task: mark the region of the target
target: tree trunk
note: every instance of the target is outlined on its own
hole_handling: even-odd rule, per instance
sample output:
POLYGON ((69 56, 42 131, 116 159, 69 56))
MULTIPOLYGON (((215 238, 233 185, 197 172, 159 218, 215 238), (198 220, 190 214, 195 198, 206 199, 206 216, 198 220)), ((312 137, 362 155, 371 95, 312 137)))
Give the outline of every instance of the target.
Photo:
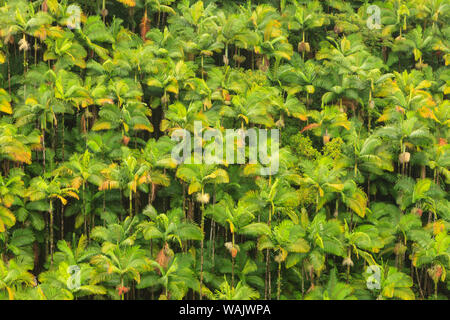
POLYGON ((53 216, 53 207, 52 200, 50 200, 49 216, 50 222, 50 227, 49 225, 50 231, 50 251, 51 261, 51 265, 53 265, 53 258, 54 244, 54 240, 53 223, 54 225, 53 216))
MULTIPOLYGON (((201 240, 201 244, 200 271, 200 293, 199 291, 200 296, 200 300, 202 300, 203 296, 202 294, 203 280, 203 274, 204 254, 204 205, 202 202, 201 209, 201 231, 203 236, 201 240)), ((202 195, 204 192, 202 187, 202 189, 202 195)))
POLYGON ((280 300, 281 288, 281 262, 279 262, 278 265, 278 275, 277 292, 277 300, 280 300))

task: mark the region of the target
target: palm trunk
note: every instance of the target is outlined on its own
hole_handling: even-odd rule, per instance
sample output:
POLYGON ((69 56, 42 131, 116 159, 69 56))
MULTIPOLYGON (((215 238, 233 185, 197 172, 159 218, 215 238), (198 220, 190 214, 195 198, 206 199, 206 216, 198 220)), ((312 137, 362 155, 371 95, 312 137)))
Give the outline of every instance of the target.
POLYGON ((64 238, 64 206, 61 206, 61 219, 60 217, 61 221, 60 220, 61 227, 61 240, 65 239, 64 238))
MULTIPOLYGON (((266 249, 266 265, 265 284, 265 298, 266 300, 270 300, 271 292, 270 275, 269 260, 270 260, 269 256, 270 254, 269 249, 266 249)), ((269 214, 268 225, 270 229, 271 222, 271 218, 273 205, 272 203, 272 208, 269 209, 269 214)))
POLYGON ((423 299, 424 299, 424 295, 421 287, 421 283, 418 273, 417 268, 413 267, 415 270, 415 272, 417 280, 419 291, 422 298, 423 299))
POLYGON ((7 62, 8 70, 8 83, 9 93, 11 96, 11 73, 10 60, 11 60, 9 56, 10 54, 9 55, 9 50, 7 50, 8 58, 8 64, 7 62))
MULTIPOLYGON (((350 264, 347 264, 346 277, 346 282, 348 285, 349 281, 350 267, 350 264)), ((351 248, 349 247, 347 251, 347 254, 348 258, 351 258, 351 248)))
POLYGON ((43 171, 45 174, 46 166, 46 158, 45 151, 46 153, 45 140, 45 130, 46 129, 42 128, 42 137, 43 153, 43 171))
POLYGON ((53 260, 54 242, 54 237, 53 226, 54 222, 53 215, 53 209, 52 200, 50 200, 49 204, 50 206, 49 211, 50 227, 49 225, 50 231, 50 251, 51 261, 51 265, 53 265, 53 260))
POLYGON ((64 113, 62 113, 62 160, 64 163, 65 159, 65 142, 64 140, 65 136, 64 119, 65 121, 64 113))
POLYGON ((277 292, 277 300, 280 300, 281 288, 281 262, 279 262, 278 265, 278 275, 277 292))
POLYGON ((83 209, 84 227, 84 231, 89 241, 89 235, 87 229, 87 224, 86 209, 85 192, 85 182, 83 181, 82 185, 82 189, 83 205, 83 209))
MULTIPOLYGON (((199 291, 200 296, 200 300, 202 300, 203 296, 202 294, 203 280, 203 274, 204 254, 204 205, 202 201, 201 208, 201 231, 203 236, 201 240, 201 248, 200 275, 200 293, 199 291)), ((203 187, 202 189, 202 195, 204 192, 203 187)))
MULTIPOLYGON (((235 258, 233 254, 232 255, 232 275, 231 284, 232 290, 234 287, 234 272, 235 262, 235 258)), ((233 231, 232 234, 232 248, 235 249, 235 235, 233 231)), ((234 253, 234 250, 233 251, 234 253)))
POLYGON ((302 295, 302 300, 304 296, 304 280, 305 274, 304 265, 302 261, 301 271, 301 275, 302 277, 301 281, 302 295))
POLYGON ((129 203, 129 214, 131 218, 133 216, 132 209, 132 191, 130 188, 129 203))
MULTIPOLYGON (((215 245, 215 241, 216 225, 214 220, 213 218, 211 222, 210 233, 210 241, 212 248, 211 247, 212 263, 212 270, 214 270, 214 263, 215 245)), ((212 201, 213 209, 216 201, 216 192, 215 185, 213 185, 213 196, 212 201)))

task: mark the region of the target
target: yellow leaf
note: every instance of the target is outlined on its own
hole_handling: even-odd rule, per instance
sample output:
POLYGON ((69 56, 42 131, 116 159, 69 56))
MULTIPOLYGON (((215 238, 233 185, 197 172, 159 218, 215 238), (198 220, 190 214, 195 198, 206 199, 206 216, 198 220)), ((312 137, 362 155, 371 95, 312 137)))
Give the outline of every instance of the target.
POLYGON ((344 185, 342 184, 328 184, 330 187, 338 191, 342 191, 344 187, 344 185))
POLYGON ((84 221, 84 217, 82 213, 80 213, 80 215, 79 213, 75 219, 75 229, 77 229, 81 227, 83 225, 84 221))
POLYGON ((171 84, 167 86, 165 90, 167 92, 171 92, 175 94, 178 94, 179 90, 178 92, 178 86, 174 84, 171 84))
POLYGON ((135 125, 134 125, 133 129, 136 130, 145 130, 149 132, 153 132, 153 127, 143 124, 137 124, 135 125))
POLYGON ((443 93, 446 95, 450 94, 450 86, 446 85, 445 86, 443 90, 443 93))
POLYGON ((56 196, 59 200, 60 198, 61 203, 64 205, 68 204, 67 203, 67 200, 61 196, 57 195, 56 196))
POLYGON ((322 188, 318 187, 318 189, 320 197, 323 197, 324 196, 324 192, 322 188))
POLYGON ((243 119, 244 119, 245 123, 248 124, 248 119, 245 115, 241 114, 240 114, 237 116, 243 119))
POLYGON ((233 233, 235 232, 235 228, 234 225, 230 219, 227 219, 228 223, 229 221, 230 228, 230 232, 233 233))
POLYGON ((8 114, 12 114, 12 109, 10 104, 7 100, 3 100, 0 104, 0 111, 8 114))
POLYGON ((306 87, 306 91, 310 94, 313 94, 315 91, 315 87, 311 85, 307 85, 306 87))
POLYGON ((28 105, 32 106, 38 104, 37 100, 35 98, 31 97, 30 97, 26 99, 25 104, 28 105))
POLYGON ((164 119, 163 119, 160 124, 160 129, 162 132, 166 131, 169 127, 170 126, 170 122, 168 120, 164 119))
POLYGON ((74 192, 72 191, 68 191, 67 194, 72 197, 77 199, 78 201, 79 199, 78 195, 74 192))
POLYGON ((72 180, 71 184, 71 188, 77 189, 81 186, 82 182, 82 178, 80 177, 76 177, 72 180))
POLYGON ((116 0, 118 1, 125 5, 130 7, 134 7, 136 4, 135 0, 116 0))
POLYGON ((11 227, 15 224, 16 220, 15 215, 8 209, 6 207, 0 206, 0 232, 4 232, 5 230, 5 226, 10 227, 11 227))
POLYGON ((95 131, 103 130, 107 130, 111 129, 111 123, 109 122, 102 121, 98 121, 93 125, 92 130, 95 131))
POLYGON ((351 44, 349 40, 345 37, 341 40, 341 47, 342 51, 346 52, 347 51, 350 49, 351 44))
POLYGON ((56 0, 47 0, 47 5, 50 10, 52 13, 56 13, 58 9, 58 1, 56 0))
POLYGON ((10 300, 14 300, 14 293, 12 289, 8 287, 6 287, 6 288, 8 292, 9 301, 10 300))
POLYGON ((190 184, 188 188, 188 194, 192 194, 193 193, 201 190, 201 187, 200 183, 196 182, 195 182, 191 184, 190 184))
POLYGON ((389 286, 383 289, 383 294, 385 297, 392 298, 394 293, 394 288, 389 286))
POLYGON ((382 115, 378 118, 377 122, 384 122, 390 119, 389 115, 386 113, 382 115))
POLYGON ((108 104, 113 104, 113 100, 109 98, 100 98, 102 99, 98 99, 97 98, 96 103, 101 105, 108 104))
POLYGON ((148 86, 161 87, 162 87, 162 83, 158 80, 154 78, 152 78, 148 80, 147 83, 148 86))
POLYGON ((445 224, 441 221, 437 221, 433 223, 433 234, 436 235, 444 231, 445 229, 445 224))
POLYGON ((244 171, 243 172, 245 176, 253 175, 256 174, 258 167, 256 164, 248 164, 244 167, 244 171))
POLYGON ((10 195, 12 194, 8 194, 4 196, 3 200, 3 204, 8 208, 12 207, 11 206, 14 201, 14 196, 10 195))
POLYGON ((424 80, 419 83, 419 85, 414 89, 419 90, 424 88, 428 88, 431 87, 431 82, 428 80, 424 80))

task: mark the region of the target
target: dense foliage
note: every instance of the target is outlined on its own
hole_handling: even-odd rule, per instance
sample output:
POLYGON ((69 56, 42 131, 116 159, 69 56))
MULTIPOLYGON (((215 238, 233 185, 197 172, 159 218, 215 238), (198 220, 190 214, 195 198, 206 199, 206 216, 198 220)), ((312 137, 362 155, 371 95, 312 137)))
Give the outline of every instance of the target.
POLYGON ((327 1, 275 0, 259 1, 113 0, 2 0, 0 10, 0 299, 448 299, 450 198, 447 191, 450 180, 449 126, 450 60, 450 5, 446 0, 327 1), (177 127, 192 131, 196 119, 206 128, 278 128, 281 132, 278 173, 261 176, 256 164, 177 164, 171 157, 171 134, 177 127), (370 5, 379 6, 380 28, 372 27, 374 10, 370 5))

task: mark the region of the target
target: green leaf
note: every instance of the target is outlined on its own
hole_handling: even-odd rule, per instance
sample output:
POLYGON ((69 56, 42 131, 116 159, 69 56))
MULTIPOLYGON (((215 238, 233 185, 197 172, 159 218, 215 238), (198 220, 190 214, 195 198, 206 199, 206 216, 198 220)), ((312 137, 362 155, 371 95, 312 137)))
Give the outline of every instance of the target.
POLYGON ((267 224, 261 223, 252 223, 248 225, 243 227, 238 230, 238 233, 246 235, 252 236, 269 235, 271 231, 267 224))
POLYGON ((288 252, 304 253, 308 252, 310 249, 310 247, 308 243, 305 239, 301 238, 300 238, 295 241, 295 242, 288 245, 287 248, 288 252))
POLYGON ((178 226, 177 225, 176 234, 183 240, 202 240, 204 236, 201 230, 198 226, 191 224, 185 223, 178 226))
POLYGON ((32 226, 36 229, 36 230, 41 231, 44 229, 45 225, 44 219, 43 219, 42 215, 36 212, 31 212, 29 216, 31 221, 32 226))
POLYGON ((50 208, 50 206, 48 200, 38 200, 40 201, 35 201, 27 203, 26 208, 29 210, 34 210, 44 212, 48 212, 50 208))
POLYGON ((414 188, 413 197, 412 201, 414 204, 417 200, 425 198, 425 196, 426 192, 430 189, 431 185, 431 180, 429 179, 420 179, 416 184, 414 188))

